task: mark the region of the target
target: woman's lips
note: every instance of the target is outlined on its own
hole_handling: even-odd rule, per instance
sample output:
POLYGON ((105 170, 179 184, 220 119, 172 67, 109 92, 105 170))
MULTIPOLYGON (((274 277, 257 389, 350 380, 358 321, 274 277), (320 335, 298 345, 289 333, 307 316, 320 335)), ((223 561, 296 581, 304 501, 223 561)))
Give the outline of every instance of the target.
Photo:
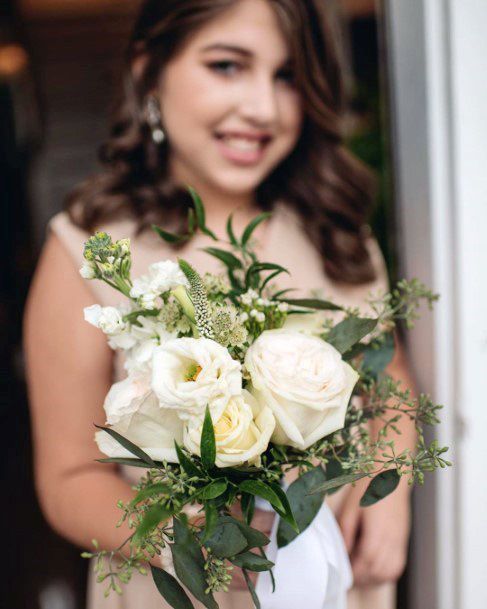
POLYGON ((216 138, 217 145, 220 152, 223 157, 235 164, 245 166, 257 165, 263 158, 265 154, 265 150, 270 140, 270 136, 252 136, 236 134, 218 134, 216 138))

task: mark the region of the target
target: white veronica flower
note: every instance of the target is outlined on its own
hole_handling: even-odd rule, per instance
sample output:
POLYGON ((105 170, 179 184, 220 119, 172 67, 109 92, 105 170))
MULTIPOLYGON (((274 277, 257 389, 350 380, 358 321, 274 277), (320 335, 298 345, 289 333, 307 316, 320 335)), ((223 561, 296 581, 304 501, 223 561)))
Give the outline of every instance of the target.
POLYGON ((207 405, 209 405, 214 421, 219 419, 230 399, 242 393, 241 363, 233 360, 226 348, 211 339, 201 338, 180 338, 169 341, 157 348, 154 352, 152 363, 152 388, 163 406, 176 409, 182 419, 190 419, 194 417, 203 417, 207 405))
MULTIPOLYGON (((242 395, 231 398, 219 419, 213 419, 216 444, 216 466, 221 467, 233 467, 247 463, 251 465, 260 465, 260 456, 266 450, 275 426, 275 419, 269 407, 259 405, 249 392, 244 389, 242 395)), ((202 423, 200 419, 196 425, 190 422, 184 432, 184 445, 191 453, 199 455, 202 430, 202 423)))
POLYGON ((319 338, 288 329, 264 331, 248 350, 245 359, 245 364, 252 381, 252 392, 261 404, 267 404, 272 410, 276 419, 276 428, 272 440, 279 444, 287 444, 303 450, 327 435, 342 428, 348 404, 353 388, 359 377, 355 370, 343 360, 340 353, 332 346, 319 338))

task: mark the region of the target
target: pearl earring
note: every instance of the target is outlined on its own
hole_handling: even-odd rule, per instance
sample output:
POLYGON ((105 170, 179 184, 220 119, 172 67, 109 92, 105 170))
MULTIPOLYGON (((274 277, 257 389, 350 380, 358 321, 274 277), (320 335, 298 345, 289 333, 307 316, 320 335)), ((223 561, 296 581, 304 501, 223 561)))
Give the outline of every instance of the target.
POLYGON ((162 129, 161 113, 159 102, 156 96, 152 95, 147 98, 145 113, 145 118, 150 128, 153 141, 159 145, 163 143, 165 139, 165 134, 163 128, 162 129))

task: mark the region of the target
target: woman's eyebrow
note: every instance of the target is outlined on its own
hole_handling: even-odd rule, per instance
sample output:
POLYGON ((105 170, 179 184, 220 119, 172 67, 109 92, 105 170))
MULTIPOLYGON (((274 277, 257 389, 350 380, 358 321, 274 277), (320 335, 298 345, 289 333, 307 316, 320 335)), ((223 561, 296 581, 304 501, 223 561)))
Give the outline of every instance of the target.
POLYGON ((205 47, 200 50, 204 52, 216 50, 231 52, 242 55, 242 56, 249 57, 253 55, 251 51, 242 47, 236 45, 224 43, 215 43, 205 47))
MULTIPOLYGON (((232 53, 237 53, 246 57, 251 57, 255 54, 243 47, 239 47, 238 45, 222 42, 216 42, 200 49, 203 54, 206 51, 229 51, 232 53)), ((292 63, 291 58, 287 58, 283 63, 283 67, 289 67, 292 63)))

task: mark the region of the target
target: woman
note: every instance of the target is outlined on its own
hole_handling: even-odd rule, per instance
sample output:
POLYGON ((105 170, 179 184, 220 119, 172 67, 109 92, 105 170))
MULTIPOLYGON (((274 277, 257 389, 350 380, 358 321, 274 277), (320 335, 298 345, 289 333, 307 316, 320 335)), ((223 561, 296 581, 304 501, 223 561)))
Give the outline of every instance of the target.
MULTIPOLYGON (((82 320, 82 308, 93 303, 112 304, 117 295, 106 286, 85 283, 79 276, 83 243, 89 233, 102 227, 116 239, 131 235, 136 277, 149 263, 177 253, 144 228, 155 222, 175 231, 181 223, 190 202, 183 186, 190 183, 199 192, 207 207, 207 224, 221 237, 228 214, 234 211, 234 225, 238 231, 261 209, 274 209, 273 219, 257 233, 261 258, 278 261, 292 271, 292 279, 302 292, 318 287, 341 303, 364 307, 367 294, 388 285, 379 249, 364 227, 371 200, 371 182, 366 170, 343 149, 340 126, 343 109, 342 73, 323 2, 316 0, 147 0, 144 4, 129 48, 123 101, 107 144, 100 149, 104 171, 80 186, 69 200, 68 212, 55 216, 30 293, 25 324, 25 336, 36 453, 37 490, 46 516, 55 530, 85 549, 95 537, 107 550, 119 546, 128 533, 114 526, 120 516, 116 500, 129 501, 133 495, 125 472, 93 461, 100 456, 93 441, 92 422, 103 422, 102 404, 114 376, 121 375, 121 363, 108 348, 103 335, 82 320)), ((359 509, 360 485, 334 496, 334 506, 351 558, 357 588, 350 597, 350 607, 379 609, 393 606, 393 582, 401 573, 405 560, 409 524, 408 487, 403 483, 396 493, 368 510, 359 509)), ((149 580, 137 577, 126 589, 123 596, 103 600, 103 588, 90 581, 90 607, 165 607, 149 580)), ((201 270, 215 270, 216 262, 199 250, 208 243, 199 235, 177 251, 201 270)), ((222 607, 251 607, 250 598, 237 586, 218 599, 222 607)), ((400 351, 389 368, 390 374, 411 385, 400 351)), ((414 444, 413 430, 406 427, 396 441, 398 446, 414 444)), ((253 524, 269 531, 269 515, 261 511, 253 524)))

